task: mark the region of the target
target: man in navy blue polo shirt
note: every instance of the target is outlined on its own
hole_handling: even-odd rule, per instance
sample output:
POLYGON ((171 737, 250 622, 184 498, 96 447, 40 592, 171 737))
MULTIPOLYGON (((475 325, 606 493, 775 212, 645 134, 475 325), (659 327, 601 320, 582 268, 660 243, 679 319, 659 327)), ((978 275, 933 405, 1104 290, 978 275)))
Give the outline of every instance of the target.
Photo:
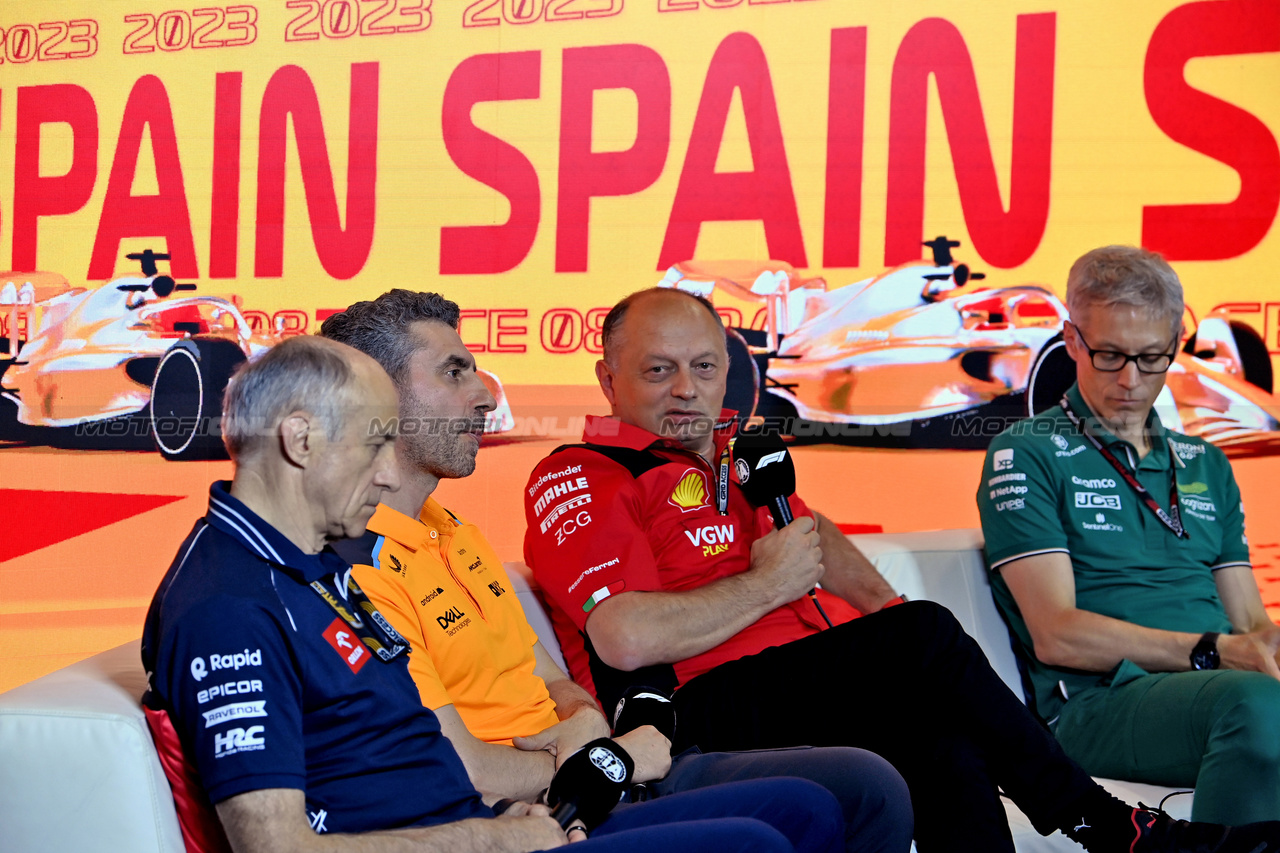
MULTIPOLYGON (((208 514, 196 524, 159 587, 148 614, 141 652, 151 683, 144 701, 152 720, 168 720, 236 851, 311 850, 327 835, 325 849, 395 850, 421 847, 521 851, 559 846, 569 840, 545 807, 517 804, 498 819, 477 793, 433 714, 422 707, 407 669, 404 641, 370 604, 328 542, 362 533, 384 491, 399 486, 392 456, 397 408, 395 388, 375 361, 334 341, 299 337, 281 343, 237 373, 227 391, 223 434, 236 466, 235 480, 212 486, 208 514)), ((712 844, 745 850, 838 850, 843 827, 836 801, 811 782, 783 780, 727 786, 626 808, 605 821, 588 847, 631 852, 663 845, 673 850, 695 850, 712 844)))

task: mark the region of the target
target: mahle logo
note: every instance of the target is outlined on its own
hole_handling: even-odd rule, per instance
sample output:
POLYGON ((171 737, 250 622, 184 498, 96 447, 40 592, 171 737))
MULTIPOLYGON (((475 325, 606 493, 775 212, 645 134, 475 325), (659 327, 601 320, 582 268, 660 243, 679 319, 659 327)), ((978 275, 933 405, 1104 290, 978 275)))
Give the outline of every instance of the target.
POLYGON ((682 477, 671 494, 669 499, 670 503, 686 512, 700 508, 707 505, 707 489, 705 480, 701 472, 690 467, 682 477))

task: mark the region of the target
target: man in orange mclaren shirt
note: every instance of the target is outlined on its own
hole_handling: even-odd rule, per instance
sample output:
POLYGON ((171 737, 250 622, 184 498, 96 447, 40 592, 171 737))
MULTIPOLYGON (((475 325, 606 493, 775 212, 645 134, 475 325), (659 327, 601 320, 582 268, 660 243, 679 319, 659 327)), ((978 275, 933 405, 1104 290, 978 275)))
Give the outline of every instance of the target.
MULTIPOLYGON (((454 515, 430 497, 441 479, 467 477, 474 471, 486 413, 495 405, 458 333, 458 306, 437 294, 392 290, 372 301, 357 303, 324 322, 321 334, 360 349, 383 365, 400 393, 400 427, 395 450, 402 488, 384 496, 362 539, 349 541, 339 552, 354 564, 357 582, 411 645, 410 670, 425 706, 434 711, 484 800, 537 798, 564 759, 595 738, 609 736, 610 724, 592 697, 565 674, 530 627, 501 562, 477 528, 454 515)), ((865 851, 905 851, 913 833, 910 800, 901 777, 879 756, 855 748, 799 748, 737 753, 687 754, 671 758, 669 740, 652 726, 641 726, 615 739, 635 760, 634 782, 645 782, 648 794, 658 796, 717 783, 771 776, 801 776, 828 787, 840 802, 846 820, 846 847, 865 851)))

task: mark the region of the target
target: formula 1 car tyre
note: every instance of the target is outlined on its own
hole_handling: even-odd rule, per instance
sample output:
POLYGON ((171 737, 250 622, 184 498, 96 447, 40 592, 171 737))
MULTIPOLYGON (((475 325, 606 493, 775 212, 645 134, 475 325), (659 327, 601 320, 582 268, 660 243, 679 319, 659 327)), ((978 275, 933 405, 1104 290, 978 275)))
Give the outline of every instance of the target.
POLYGON ((190 338, 179 342, 167 351, 157 367, 152 386, 150 413, 152 432, 158 451, 167 460, 210 459, 227 458, 220 431, 223 395, 232 372, 246 357, 234 343, 216 338, 190 338))
POLYGON ((1067 352, 1062 334, 1059 333, 1050 339, 1035 359, 1028 380, 1026 395, 1026 416, 1033 416, 1059 403, 1065 393, 1076 380, 1075 363, 1067 352))

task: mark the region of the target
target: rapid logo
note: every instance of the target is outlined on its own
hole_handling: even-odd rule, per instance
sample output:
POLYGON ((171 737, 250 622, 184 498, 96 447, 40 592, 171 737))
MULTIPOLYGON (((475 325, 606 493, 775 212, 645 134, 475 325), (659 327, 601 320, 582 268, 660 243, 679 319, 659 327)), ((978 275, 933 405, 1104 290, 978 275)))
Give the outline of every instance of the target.
POLYGON ((190 665, 191 674, 198 682, 203 680, 210 670, 230 670, 237 671, 243 667, 262 665, 262 656, 260 648, 252 651, 246 648, 243 651, 225 655, 208 655, 208 670, 204 658, 198 657, 193 658, 190 665))
POLYGON ((324 631, 323 636, 330 645, 340 656, 353 673, 358 673, 371 657, 368 650, 362 641, 355 635, 350 627, 341 618, 335 618, 324 631))
POLYGON ((252 751, 265 749, 264 726, 256 725, 247 729, 239 728, 233 728, 224 733, 216 734, 214 738, 215 757, 220 758, 240 752, 252 751))
POLYGON ((735 536, 734 524, 707 525, 693 530, 685 530, 684 533, 694 547, 701 547, 703 556, 707 557, 716 555, 727 551, 735 536))
POLYGON ((708 506, 708 490, 704 475, 696 469, 690 467, 679 481, 669 498, 669 502, 683 512, 687 512, 708 506))
POLYGON ((201 681, 208 675, 205 660, 201 657, 194 657, 190 664, 190 672, 197 682, 201 681))
POLYGON ((993 470, 998 471, 1009 469, 1013 467, 1014 449, 1003 449, 995 451, 993 458, 993 470))

